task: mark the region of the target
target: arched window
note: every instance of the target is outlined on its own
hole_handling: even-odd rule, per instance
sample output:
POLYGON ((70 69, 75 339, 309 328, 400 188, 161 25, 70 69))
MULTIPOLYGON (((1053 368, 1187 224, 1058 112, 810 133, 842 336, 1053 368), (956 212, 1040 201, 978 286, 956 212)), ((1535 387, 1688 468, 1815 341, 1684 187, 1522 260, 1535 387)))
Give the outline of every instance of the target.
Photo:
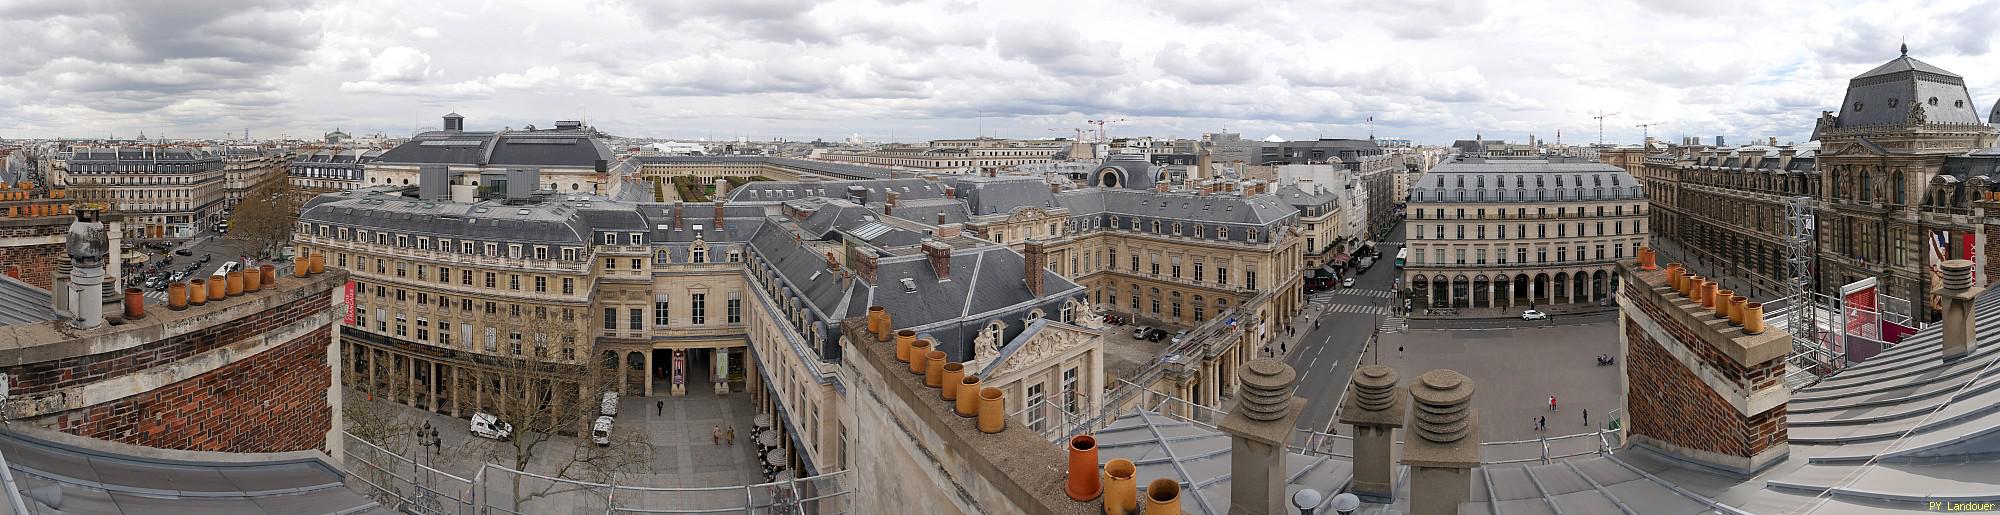
POLYGON ((1894 203, 1900 205, 1906 203, 1906 190, 1905 177, 1903 172, 1899 170, 1893 176, 1893 199, 1894 203))
POLYGON ((1856 200, 1872 200, 1872 190, 1870 182, 1870 173, 1864 167, 1859 174, 1858 189, 1859 195, 1856 200))

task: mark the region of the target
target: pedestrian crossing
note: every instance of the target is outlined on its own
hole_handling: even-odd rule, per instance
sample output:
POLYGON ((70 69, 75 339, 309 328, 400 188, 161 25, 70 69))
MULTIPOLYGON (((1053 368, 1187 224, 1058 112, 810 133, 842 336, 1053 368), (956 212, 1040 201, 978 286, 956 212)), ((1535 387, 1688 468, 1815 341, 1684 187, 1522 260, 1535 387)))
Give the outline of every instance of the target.
POLYGON ((1409 328, 1407 319, 1400 316, 1390 315, 1385 317, 1378 323, 1378 331, 1385 334, 1392 333, 1400 333, 1407 332, 1409 328))
POLYGON ((1378 298, 1392 298, 1396 296, 1393 292, 1386 290, 1360 289, 1341 289, 1332 291, 1331 294, 1337 296, 1348 296, 1378 298))
POLYGON ((1371 305, 1335 304, 1329 304, 1323 308, 1325 312, 1334 313, 1350 313, 1374 315, 1388 315, 1389 311, 1386 307, 1371 305))

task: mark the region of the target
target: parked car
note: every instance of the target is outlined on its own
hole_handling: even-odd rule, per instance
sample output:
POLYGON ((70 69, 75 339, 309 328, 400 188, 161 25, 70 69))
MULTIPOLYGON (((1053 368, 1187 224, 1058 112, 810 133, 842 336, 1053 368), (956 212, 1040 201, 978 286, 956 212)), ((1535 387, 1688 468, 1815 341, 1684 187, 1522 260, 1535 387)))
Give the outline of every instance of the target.
POLYGON ((1148 336, 1154 329, 1149 326, 1139 326, 1134 328, 1131 336, 1135 339, 1146 339, 1148 336))
POLYGON ((1353 288, 1355 284, 1355 279, 1351 278, 1347 278, 1342 280, 1342 288, 1353 288))
POLYGON ((591 434, 591 438, 592 442, 601 447, 607 447, 611 441, 609 437, 614 419, 610 416, 600 416, 595 420, 591 434))
POLYGON ((1521 316, 1523 320, 1547 320, 1550 316, 1547 314, 1534 309, 1524 310, 1521 316))
POLYGON ((617 415, 619 395, 617 392, 608 391, 603 392, 600 405, 600 414, 609 417, 617 415))
POLYGON ((1188 333, 1186 330, 1176 331, 1171 341, 1172 343, 1177 344, 1181 343, 1188 333))
POLYGON ((472 416, 470 424, 470 431, 473 435, 485 438, 504 441, 511 437, 511 425, 488 413, 480 412, 472 416))
POLYGON ((212 255, 208 254, 204 254, 196 263, 202 264, 206 264, 212 259, 212 255))
POLYGON ((1151 329, 1149 333, 1145 337, 1146 340, 1153 342, 1158 342, 1167 337, 1167 332, 1160 329, 1151 329))

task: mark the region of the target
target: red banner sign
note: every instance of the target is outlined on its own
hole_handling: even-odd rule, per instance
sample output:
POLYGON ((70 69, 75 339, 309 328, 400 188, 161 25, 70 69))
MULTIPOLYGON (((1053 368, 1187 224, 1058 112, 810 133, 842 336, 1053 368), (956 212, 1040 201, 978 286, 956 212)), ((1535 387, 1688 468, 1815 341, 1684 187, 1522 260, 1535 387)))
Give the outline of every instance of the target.
POLYGON ((355 303, 356 289, 354 281, 349 281, 344 284, 343 299, 346 307, 345 310, 344 325, 355 325, 355 303))
POLYGON ((1880 339, 1880 327, 1878 323, 1878 304, 1876 279, 1867 278, 1842 287, 1842 302, 1845 314, 1845 334, 1873 339, 1880 339))

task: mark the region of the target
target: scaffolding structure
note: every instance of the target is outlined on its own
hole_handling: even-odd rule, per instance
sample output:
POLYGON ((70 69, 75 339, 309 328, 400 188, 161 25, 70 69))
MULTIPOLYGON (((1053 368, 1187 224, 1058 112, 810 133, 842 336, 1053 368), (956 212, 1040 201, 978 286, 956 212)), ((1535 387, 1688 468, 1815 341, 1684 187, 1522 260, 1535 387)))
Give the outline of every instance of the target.
POLYGON ((1846 367, 1845 351, 1833 345, 1830 328, 1822 325, 1821 320, 1824 315, 1837 312, 1837 300, 1820 294, 1813 290, 1813 269, 1816 222, 1814 203, 1810 196, 1789 197, 1785 204, 1785 297, 1795 304, 1785 311, 1785 329, 1791 333, 1792 350, 1787 359, 1788 372, 1785 378, 1788 387, 1794 392, 1846 367))

